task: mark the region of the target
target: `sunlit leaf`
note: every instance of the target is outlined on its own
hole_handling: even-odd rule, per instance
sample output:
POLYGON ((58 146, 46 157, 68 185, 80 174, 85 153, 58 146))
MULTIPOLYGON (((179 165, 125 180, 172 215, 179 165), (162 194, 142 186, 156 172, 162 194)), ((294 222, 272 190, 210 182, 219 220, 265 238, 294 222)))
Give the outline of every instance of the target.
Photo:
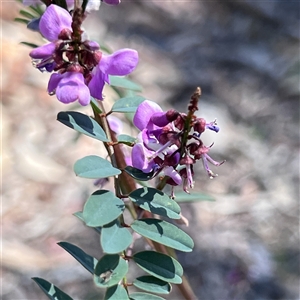
POLYGON ((20 10, 19 13, 23 16, 30 20, 35 18, 36 16, 24 10, 20 10))
POLYGON ((133 146, 136 141, 136 138, 130 136, 125 134, 120 134, 122 135, 118 135, 117 138, 118 142, 121 143, 125 144, 129 146, 133 146))
POLYGON ((85 178, 95 179, 104 178, 121 174, 121 171, 118 169, 113 167, 110 162, 105 159, 102 158, 94 155, 90 155, 78 160, 75 164, 74 167, 74 171, 77 176, 85 178))
POLYGON ((131 224, 131 228, 136 232, 143 236, 162 244, 181 251, 188 252, 192 251, 194 244, 192 238, 183 231, 174 225, 162 220, 148 218, 150 219, 142 219, 136 220, 131 224))
POLYGON ((190 202, 207 201, 215 201, 215 198, 207 194, 203 193, 193 193, 189 194, 182 192, 180 192, 175 194, 175 201, 178 202, 190 202))
POLYGON ((121 215, 125 208, 124 202, 120 199, 115 196, 111 191, 104 190, 100 190, 95 192, 91 195, 87 201, 84 206, 83 213, 83 217, 85 222, 87 226, 94 227, 102 226, 107 224, 113 221, 121 215))
POLYGON ((180 206, 173 200, 167 195, 157 189, 144 187, 145 188, 140 188, 135 190, 129 194, 129 198, 137 205, 143 209, 153 213, 153 214, 157 214, 163 216, 175 219, 180 219, 180 206))
POLYGON ((109 287, 106 292, 104 299, 105 300, 129 300, 128 294, 127 293, 124 287, 120 285, 114 285, 116 286, 109 287))
POLYGON ((173 258, 167 255, 158 252, 150 251, 143 251, 137 253, 133 256, 133 260, 145 271, 150 274, 164 281, 172 283, 179 284, 182 282, 181 276, 183 275, 183 269, 179 262, 173 258))
POLYGON ((57 120, 67 126, 75 130, 88 136, 96 139, 102 141, 107 142, 110 140, 108 140, 104 131, 101 127, 95 120, 88 116, 84 114, 78 112, 72 111, 68 111, 66 112, 59 112, 57 116, 57 120))
POLYGON ((36 277, 31 278, 35 281, 42 290, 48 297, 51 300, 73 300, 71 297, 54 285, 44 279, 36 277))
POLYGON ((145 173, 138 169, 130 166, 126 166, 124 169, 124 171, 130 175, 132 177, 137 180, 142 181, 147 181, 153 178, 155 175, 154 171, 147 173, 145 173))
MULTIPOLYGON (((80 220, 85 223, 85 221, 83 217, 83 212, 79 211, 73 214, 75 216, 80 220)), ((93 227, 93 228, 96 232, 101 233, 102 229, 102 227, 93 227)))
POLYGON ((111 223, 106 225, 102 228, 101 238, 100 239, 102 248, 105 253, 112 254, 119 253, 127 248, 132 242, 132 236, 128 229, 123 227, 120 225, 118 220, 116 220, 111 223))
POLYGON ((128 79, 124 77, 114 76, 109 76, 110 84, 112 86, 120 87, 123 88, 131 90, 140 91, 142 91, 142 87, 139 85, 128 79))
POLYGON ((90 103, 92 107, 94 112, 98 114, 101 114, 102 112, 98 105, 97 101, 95 98, 91 97, 90 99, 90 103))
POLYGON ((151 294, 145 293, 138 292, 130 294, 130 299, 133 300, 165 300, 165 299, 159 296, 151 294))
POLYGON ((143 102, 146 98, 141 96, 131 96, 133 97, 128 97, 122 98, 115 102, 111 110, 114 112, 135 112, 139 104, 143 102))
POLYGON ((24 42, 20 42, 20 44, 22 44, 32 48, 35 48, 39 46, 37 45, 32 43, 24 42))
POLYGON ((153 276, 147 275, 136 278, 133 282, 133 285, 138 288, 152 293, 167 294, 171 293, 171 284, 167 282, 153 276))
POLYGON ((107 255, 109 254, 105 255, 101 258, 96 266, 94 273, 94 281, 96 285, 102 288, 105 288, 110 287, 115 285, 127 274, 128 270, 128 265, 126 261, 118 255, 117 254, 113 255, 107 255))
POLYGON ((91 273, 93 274, 94 273, 94 269, 98 261, 97 259, 87 254, 82 250, 78 247, 70 243, 66 242, 60 242, 57 244, 68 252, 84 267, 91 273))
POLYGON ((15 18, 14 21, 25 24, 27 25, 29 22, 27 19, 19 18, 15 18))

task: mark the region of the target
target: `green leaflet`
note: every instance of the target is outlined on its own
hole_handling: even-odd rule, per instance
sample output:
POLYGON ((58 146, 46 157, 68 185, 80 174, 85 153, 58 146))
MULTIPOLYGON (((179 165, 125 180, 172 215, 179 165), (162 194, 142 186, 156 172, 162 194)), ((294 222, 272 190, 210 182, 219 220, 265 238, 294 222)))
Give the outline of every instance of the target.
POLYGON ((174 225, 162 220, 148 218, 150 219, 142 219, 134 221, 131 225, 131 228, 138 233, 143 236, 162 244, 181 251, 188 252, 192 251, 194 244, 192 238, 183 231, 174 225))
POLYGON ((136 253, 133 257, 133 260, 145 271, 150 274, 164 281, 172 283, 179 284, 182 282, 181 276, 183 275, 183 269, 179 262, 170 256, 158 252, 152 251, 144 251, 136 253))
POLYGON ((158 190, 153 188, 143 187, 145 188, 140 188, 130 193, 129 198, 137 205, 143 209, 156 214, 174 219, 180 219, 180 206, 173 200, 169 196, 158 190))

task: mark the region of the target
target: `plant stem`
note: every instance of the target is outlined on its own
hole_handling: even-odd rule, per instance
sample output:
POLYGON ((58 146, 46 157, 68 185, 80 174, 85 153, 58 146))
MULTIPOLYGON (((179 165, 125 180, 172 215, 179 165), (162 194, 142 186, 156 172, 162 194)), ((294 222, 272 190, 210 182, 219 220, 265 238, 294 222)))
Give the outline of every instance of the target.
MULTIPOLYGON (((136 184, 134 179, 128 174, 123 170, 127 165, 125 161, 124 154, 120 146, 120 144, 116 143, 117 139, 114 132, 111 131, 108 124, 102 102, 96 101, 99 103, 101 110, 104 114, 99 115, 93 107, 94 118, 103 129, 106 133, 109 140, 114 143, 112 147, 109 143, 103 142, 111 159, 113 165, 122 171, 122 172, 115 181, 115 188, 117 193, 119 192, 118 187, 120 188, 123 194, 129 194, 136 189, 136 184)), ((183 275, 182 279, 182 283, 178 285, 180 291, 185 300, 196 300, 197 298, 193 292, 187 279, 183 275)), ((176 258, 176 254, 174 250, 161 244, 145 238, 149 245, 157 251, 165 254, 170 255, 176 258)), ((128 208, 131 214, 135 219, 138 217, 140 208, 131 204, 128 208)), ((166 186, 166 178, 161 180, 157 188, 161 190, 166 186)), ((149 218, 153 217, 151 213, 147 211, 143 211, 145 218, 149 218)))

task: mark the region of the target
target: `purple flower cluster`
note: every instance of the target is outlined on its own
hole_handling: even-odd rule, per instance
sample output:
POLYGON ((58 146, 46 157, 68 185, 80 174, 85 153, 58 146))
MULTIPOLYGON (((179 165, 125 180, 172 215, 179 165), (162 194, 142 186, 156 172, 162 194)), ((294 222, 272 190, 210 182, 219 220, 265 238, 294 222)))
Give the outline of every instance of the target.
MULTIPOLYGON (((82 32, 81 25, 84 16, 80 15, 80 9, 76 14, 76 9, 72 17, 67 10, 52 4, 46 10, 42 16, 39 23, 39 29, 42 35, 50 42, 31 51, 30 55, 36 68, 42 71, 57 72, 52 74, 48 86, 48 92, 57 96, 58 100, 64 103, 69 103, 78 100, 81 105, 87 105, 90 101, 90 96, 102 100, 103 98, 102 92, 105 83, 110 83, 109 79, 109 75, 115 75, 122 76, 131 73, 135 68, 138 62, 138 52, 132 49, 122 49, 117 51, 110 55, 105 55, 101 53, 99 45, 95 42, 87 40, 82 41, 82 32)), ((112 4, 119 1, 106 1, 112 4)))
POLYGON ((173 186, 183 184, 184 191, 188 192, 188 188, 193 188, 194 184, 193 177, 193 166, 197 160, 201 159, 210 178, 217 176, 209 169, 208 162, 216 166, 223 164, 213 160, 208 154, 210 147, 205 147, 200 138, 201 134, 207 129, 218 132, 220 128, 216 126, 216 121, 208 123, 202 118, 193 117, 192 122, 190 127, 191 131, 186 136, 186 141, 184 141, 185 127, 187 115, 173 110, 163 112, 159 105, 149 100, 144 100, 138 107, 133 120, 135 126, 142 131, 138 135, 138 141, 134 146, 132 150, 132 166, 146 173, 153 172, 158 175, 161 172, 168 176, 167 183, 173 186))

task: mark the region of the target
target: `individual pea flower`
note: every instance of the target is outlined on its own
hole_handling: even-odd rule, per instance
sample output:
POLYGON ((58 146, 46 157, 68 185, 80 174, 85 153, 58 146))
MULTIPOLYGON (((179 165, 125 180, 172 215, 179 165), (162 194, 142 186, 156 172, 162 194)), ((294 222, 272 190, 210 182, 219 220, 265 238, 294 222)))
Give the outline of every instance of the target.
MULTIPOLYGON (((138 107, 133 119, 134 125, 141 131, 138 137, 138 141, 134 146, 132 150, 132 166, 146 173, 152 172, 156 175, 162 172, 167 176, 166 182, 172 186, 183 184, 183 190, 189 194, 189 188, 194 188, 194 164, 200 159, 202 159, 204 166, 210 177, 216 177, 208 167, 208 162, 212 163, 217 166, 223 164, 215 161, 207 154, 210 148, 204 146, 200 138, 201 134, 207 129, 217 132, 220 130, 215 121, 207 123, 203 118, 197 118, 194 114, 194 109, 187 114, 178 112, 172 109, 165 112, 155 103, 146 99, 138 107)), ((189 105, 189 109, 194 106, 189 105)))
POLYGON ((92 96, 100 100, 103 100, 103 96, 102 93, 105 83, 110 83, 109 75, 113 75, 122 76, 130 74, 136 67, 138 62, 138 54, 136 50, 130 49, 121 49, 109 55, 103 55, 100 62, 94 69, 91 75, 91 78, 88 85, 92 96))
POLYGON ((96 42, 87 40, 82 41, 82 36, 83 30, 80 28, 84 18, 80 9, 73 11, 73 18, 67 10, 52 4, 46 10, 42 16, 39 23, 39 29, 41 34, 50 42, 42 46, 33 49, 30 53, 33 63, 40 71, 57 72, 51 75, 48 85, 48 91, 51 95, 56 94, 58 100, 64 103, 69 103, 78 100, 81 105, 89 105, 91 95, 98 99, 103 99, 102 92, 105 82, 109 83, 109 75, 127 75, 135 68, 138 62, 138 55, 136 51, 131 49, 122 49, 110 55, 105 55, 102 60, 102 53, 99 46, 96 42))

